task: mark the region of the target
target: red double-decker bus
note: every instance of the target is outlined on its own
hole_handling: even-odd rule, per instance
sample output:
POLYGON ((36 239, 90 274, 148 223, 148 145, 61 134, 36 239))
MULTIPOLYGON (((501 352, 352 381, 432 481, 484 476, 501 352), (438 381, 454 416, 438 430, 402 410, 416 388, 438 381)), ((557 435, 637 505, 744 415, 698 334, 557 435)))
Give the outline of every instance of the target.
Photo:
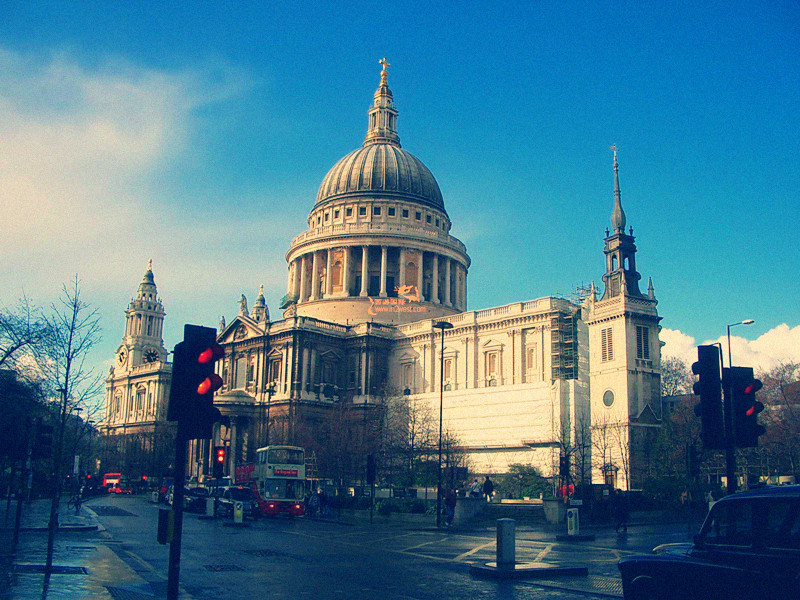
POLYGON ((253 486, 262 515, 280 515, 299 516, 304 514, 305 470, 305 454, 303 448, 292 446, 268 446, 256 450, 256 462, 251 465, 242 465, 236 468, 236 483, 249 483, 253 486))

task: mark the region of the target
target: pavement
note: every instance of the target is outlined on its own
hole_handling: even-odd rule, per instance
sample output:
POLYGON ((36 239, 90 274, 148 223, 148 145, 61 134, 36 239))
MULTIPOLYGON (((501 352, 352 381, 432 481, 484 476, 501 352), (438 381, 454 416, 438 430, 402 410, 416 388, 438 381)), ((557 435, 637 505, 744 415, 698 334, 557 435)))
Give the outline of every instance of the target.
MULTIPOLYGON (((52 573, 46 595, 47 600, 103 599, 126 600, 153 599, 158 591, 140 575, 113 550, 114 543, 106 533, 92 510, 84 504, 78 513, 68 507, 65 498, 59 507, 59 528, 55 538, 52 573)), ((16 548, 12 548, 16 502, 12 502, 8 515, 1 513, 5 518, 0 534, 0 600, 43 598, 44 568, 46 561, 50 499, 41 499, 23 505, 19 539, 16 548)))

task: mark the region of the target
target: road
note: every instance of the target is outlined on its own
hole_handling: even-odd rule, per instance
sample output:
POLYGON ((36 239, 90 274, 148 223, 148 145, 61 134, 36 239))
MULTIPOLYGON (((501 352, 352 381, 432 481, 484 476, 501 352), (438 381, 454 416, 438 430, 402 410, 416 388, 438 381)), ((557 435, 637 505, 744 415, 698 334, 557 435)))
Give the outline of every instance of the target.
MULTIPOLYGON (((341 522, 304 519, 262 519, 243 528, 232 527, 226 520, 200 520, 196 514, 185 514, 180 577, 181 587, 197 600, 233 597, 308 598, 379 598, 389 600, 440 600, 444 598, 558 599, 580 597, 621 597, 617 562, 621 556, 649 551, 655 544, 687 540, 686 528, 676 525, 633 525, 628 535, 617 535, 611 530, 599 530, 595 542, 556 542, 554 533, 521 526, 517 533, 517 560, 587 565, 590 577, 569 577, 545 581, 498 581, 477 579, 469 574, 469 564, 493 561, 495 549, 495 528, 487 526, 471 531, 438 531, 433 527, 404 528, 386 524, 345 524, 341 522)), ((86 506, 97 514, 106 531, 86 535, 86 541, 108 545, 157 591, 164 588, 167 576, 169 548, 156 543, 157 506, 143 497, 104 497, 92 499, 86 506)))

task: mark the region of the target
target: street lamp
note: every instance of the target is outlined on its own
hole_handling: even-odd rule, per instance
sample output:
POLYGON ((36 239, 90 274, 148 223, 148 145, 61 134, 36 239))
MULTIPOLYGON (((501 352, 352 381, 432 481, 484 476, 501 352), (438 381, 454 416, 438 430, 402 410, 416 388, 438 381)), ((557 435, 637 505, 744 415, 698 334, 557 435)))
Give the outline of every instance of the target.
POLYGON ((438 321, 433 323, 433 328, 441 330, 442 335, 441 340, 440 381, 440 400, 439 423, 438 457, 437 482, 437 508, 436 525, 438 529, 441 525, 442 468, 442 437, 443 415, 444 357, 444 337, 445 331, 454 327, 451 323, 444 321, 438 321))
POLYGON ((731 328, 738 325, 752 325, 755 321, 752 319, 746 319, 739 322, 733 324, 727 325, 727 337, 729 360, 729 367, 732 367, 731 351, 730 332, 731 328))
MULTIPOLYGON (((723 378, 723 384, 726 388, 723 396, 724 422, 725 435, 726 439, 726 485, 728 494, 732 494, 737 490, 738 484, 735 471, 736 471, 735 451, 733 441, 732 398, 732 388, 731 377, 723 378)), ((729 368, 732 368, 732 359, 730 337, 730 331, 732 327, 739 325, 750 325, 754 323, 754 319, 746 319, 735 323, 727 325, 727 337, 729 360, 729 368)))

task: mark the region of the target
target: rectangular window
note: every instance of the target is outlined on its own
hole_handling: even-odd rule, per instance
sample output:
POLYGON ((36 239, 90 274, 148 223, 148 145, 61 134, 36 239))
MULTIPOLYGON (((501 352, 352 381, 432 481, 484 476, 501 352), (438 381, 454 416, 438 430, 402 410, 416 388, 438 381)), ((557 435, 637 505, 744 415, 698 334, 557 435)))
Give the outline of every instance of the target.
POLYGON ((608 362, 613 360, 613 345, 612 328, 606 328, 601 331, 601 358, 602 362, 608 362))
POLYGON ((404 218, 408 218, 409 216, 409 212, 407 209, 403 209, 402 213, 402 217, 404 218))
POLYGON ((526 350, 526 369, 529 374, 533 374, 537 368, 537 348, 535 344, 529 344, 526 350))
POLYGON ((386 210, 388 210, 388 216, 395 216, 395 209, 394 207, 390 207, 386 210))
POLYGON ((498 352, 490 352, 486 354, 486 374, 487 386, 497 386, 498 370, 498 352))
POLYGON ((438 229, 440 222, 439 224, 439 219, 436 219, 435 221, 435 225, 438 229))
POLYGON ((445 381, 449 381, 451 379, 452 375, 452 359, 446 359, 444 362, 444 377, 445 381))
POLYGON ((327 213, 324 213, 324 221, 327 222, 329 218, 329 213, 325 212, 327 213))
POLYGON ((427 215, 426 217, 426 221, 429 225, 432 221, 432 219, 431 215, 427 215))
POLYGON ((347 207, 346 210, 346 215, 347 217, 351 217, 352 215, 352 207, 347 207))
POLYGON ((373 209, 373 214, 377 216, 381 215, 381 207, 378 206, 374 206, 373 209))
POLYGON ((421 220, 422 216, 421 212, 417 211, 415 214, 415 219, 417 220, 421 220))
POLYGON ((649 328, 642 326, 636 326, 636 330, 637 358, 646 360, 650 360, 649 341, 649 328))
POLYGON ((366 214, 366 208, 365 206, 361 206, 360 208, 359 206, 359 215, 361 216, 365 216, 366 214))
POLYGON ((340 211, 339 209, 335 209, 334 212, 334 219, 338 219, 340 215, 340 211))

